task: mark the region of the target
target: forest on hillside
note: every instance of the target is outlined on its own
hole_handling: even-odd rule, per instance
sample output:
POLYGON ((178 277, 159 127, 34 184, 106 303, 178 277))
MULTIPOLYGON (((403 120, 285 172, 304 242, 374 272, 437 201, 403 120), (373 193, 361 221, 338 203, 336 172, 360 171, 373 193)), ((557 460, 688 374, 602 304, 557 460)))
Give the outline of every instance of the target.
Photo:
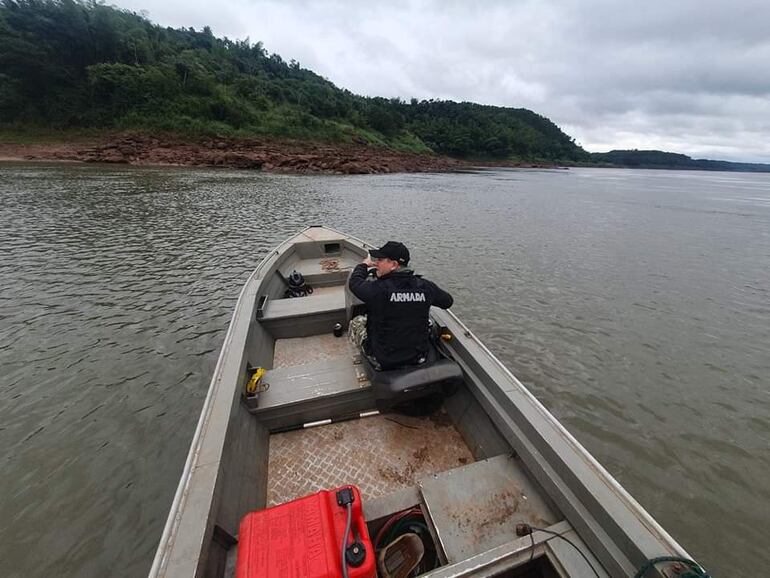
POLYGON ((292 60, 286 62, 279 54, 270 54, 260 42, 215 37, 207 26, 201 30, 164 28, 140 15, 92 1, 72 0, 0 0, 0 131, 49 130, 138 130, 152 133, 164 132, 194 136, 275 137, 380 145, 411 152, 430 152, 468 159, 525 159, 572 162, 588 161, 591 156, 548 119, 529 110, 435 100, 409 100, 363 97, 342 89, 292 60))
POLYGON ((615 150, 605 153, 591 153, 591 157, 594 162, 629 168, 669 169, 692 170, 730 171, 749 172, 770 172, 770 165, 758 163, 747 163, 702 159, 694 159, 684 154, 667 152, 656 150, 615 150))

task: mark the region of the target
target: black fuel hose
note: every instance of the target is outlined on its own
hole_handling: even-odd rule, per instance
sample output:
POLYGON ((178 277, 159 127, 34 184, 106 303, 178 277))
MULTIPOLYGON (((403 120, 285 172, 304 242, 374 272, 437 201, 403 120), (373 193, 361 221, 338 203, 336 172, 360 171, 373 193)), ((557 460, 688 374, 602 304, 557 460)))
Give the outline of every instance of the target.
POLYGON ((343 578, 348 578, 346 555, 347 543, 348 536, 350 532, 352 520, 352 506, 351 502, 346 504, 347 512, 347 518, 346 525, 344 533, 342 540, 341 551, 341 562, 342 566, 343 578))

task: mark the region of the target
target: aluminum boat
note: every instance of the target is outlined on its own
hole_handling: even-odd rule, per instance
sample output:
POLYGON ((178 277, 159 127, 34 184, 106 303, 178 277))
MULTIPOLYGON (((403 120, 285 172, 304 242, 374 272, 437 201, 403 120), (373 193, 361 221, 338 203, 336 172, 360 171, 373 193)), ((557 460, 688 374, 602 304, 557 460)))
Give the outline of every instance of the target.
MULTIPOLYGON (((700 571, 683 548, 653 519, 452 312, 433 308, 430 314, 442 360, 452 365, 459 378, 426 415, 403 413, 397 399, 384 400, 365 358, 346 336, 348 322, 363 307, 346 287, 350 272, 372 247, 365 242, 327 227, 314 226, 297 233, 268 254, 248 279, 240 293, 150 573, 151 578, 230 577, 236 574, 239 525, 245 515, 331 488, 353 483, 361 492, 364 518, 372 536, 379 534, 389 518, 401 512, 419 512, 424 518, 434 562, 422 575, 430 578, 512 576, 608 577, 643 576, 672 577, 684 571, 700 571), (289 297, 288 280, 296 272, 312 290, 299 297, 289 297)), ((414 396, 419 387, 414 384, 401 388, 414 396)))

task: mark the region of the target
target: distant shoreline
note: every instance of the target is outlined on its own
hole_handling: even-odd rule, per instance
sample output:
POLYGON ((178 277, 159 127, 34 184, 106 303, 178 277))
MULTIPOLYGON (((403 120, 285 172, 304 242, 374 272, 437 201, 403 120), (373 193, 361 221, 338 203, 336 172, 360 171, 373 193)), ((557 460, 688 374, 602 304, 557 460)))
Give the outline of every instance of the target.
MULTIPOLYGON (((682 158, 691 162, 679 164, 630 164, 606 162, 586 163, 570 161, 552 162, 516 160, 460 159, 440 155, 400 151, 388 147, 361 143, 342 143, 272 138, 193 137, 169 134, 150 134, 138 131, 120 133, 41 135, 30 138, 0 134, 0 162, 59 162, 120 164, 124 165, 229 168, 288 174, 369 174, 445 172, 490 168, 564 169, 572 167, 659 170, 721 171, 734 172, 770 172, 770 165, 693 160, 683 156, 653 151, 659 157, 672 157, 681 163, 682 158)), ((650 152, 625 151, 632 159, 650 152)))
POLYGON ((11 142, 0 142, 0 159, 7 161, 58 161, 136 165, 143 166, 192 166, 248 169, 279 173, 312 174, 370 174, 400 172, 446 171, 468 166, 461 161, 445 157, 404 153, 380 147, 272 139, 192 138, 170 135, 155 136, 137 132, 130 132, 83 138, 69 141, 11 142))
MULTIPOLYGON (((570 162, 554 163, 540 161, 459 159, 439 155, 404 152, 381 146, 362 144, 350 144, 270 138, 242 139, 226 137, 189 137, 178 135, 151 135, 139 131, 89 136, 74 136, 70 138, 35 138, 30 142, 19 142, 27 139, 0 135, 0 162, 38 163, 43 162, 78 163, 100 163, 118 165, 172 167, 199 167, 256 170, 263 172, 285 174, 325 174, 342 175, 470 171, 477 168, 548 169, 590 168, 657 170, 681 170, 701 172, 770 172, 770 170, 741 170, 742 163, 726 163, 721 166, 702 166, 628 165, 603 162, 595 163, 570 162)), ((721 161, 705 161, 716 164, 721 161)))
POLYGON ((6 142, 0 141, 0 161, 13 162, 70 162, 118 164, 141 166, 187 166, 248 169, 274 173, 303 174, 369 174, 443 172, 471 169, 475 167, 530 168, 564 168, 561 164, 521 161, 462 160, 444 156, 403 152, 384 147, 361 144, 346 144, 269 138, 243 139, 212 137, 198 139, 174 135, 149 135, 138 131, 62 140, 37 140, 33 142, 13 142, 13 138, 6 137, 6 142))

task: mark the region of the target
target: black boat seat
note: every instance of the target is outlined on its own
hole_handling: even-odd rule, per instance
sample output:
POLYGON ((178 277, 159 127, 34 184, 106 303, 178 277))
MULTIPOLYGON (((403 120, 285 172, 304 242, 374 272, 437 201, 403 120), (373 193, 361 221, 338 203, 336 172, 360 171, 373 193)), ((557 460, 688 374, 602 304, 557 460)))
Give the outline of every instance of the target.
POLYGON ((463 374, 459 365, 454 361, 438 354, 433 344, 430 345, 433 350, 429 352, 428 359, 423 364, 388 370, 378 370, 366 354, 362 355, 364 369, 373 387, 377 409, 382 412, 394 410, 409 413, 429 413, 436 410, 445 397, 454 393, 463 381, 463 374))

